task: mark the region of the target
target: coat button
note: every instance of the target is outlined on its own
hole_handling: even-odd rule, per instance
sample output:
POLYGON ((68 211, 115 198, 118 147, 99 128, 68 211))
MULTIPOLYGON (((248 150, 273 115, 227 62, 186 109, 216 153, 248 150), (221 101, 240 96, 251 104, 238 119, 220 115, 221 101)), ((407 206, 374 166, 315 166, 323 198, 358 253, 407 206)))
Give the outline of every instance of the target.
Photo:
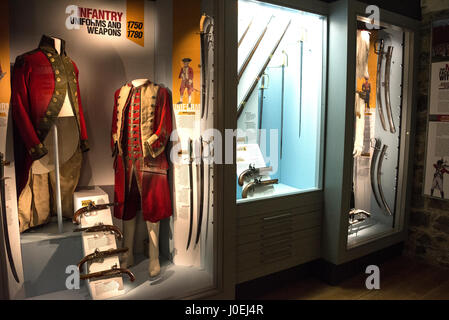
POLYGON ((53 55, 51 53, 47 53, 47 56, 50 57, 53 55))
POLYGON ((57 102, 57 98, 53 98, 52 100, 53 102, 57 102))
POLYGON ((73 79, 74 83, 77 83, 77 80, 75 79, 73 79))
POLYGON ((51 111, 47 111, 46 113, 49 117, 51 115, 51 111))
POLYGON ((59 95, 60 93, 57 89, 55 92, 56 95, 59 95))
POLYGON ((55 62, 55 59, 53 58, 50 59, 51 62, 55 62))
POLYGON ((55 72, 56 75, 59 75, 60 74, 59 70, 56 69, 55 72))
POLYGON ((74 95, 77 96, 78 94, 76 91, 74 95))
POLYGON ((58 81, 56 82, 58 82, 62 81, 61 80, 58 76, 56 80, 58 81))

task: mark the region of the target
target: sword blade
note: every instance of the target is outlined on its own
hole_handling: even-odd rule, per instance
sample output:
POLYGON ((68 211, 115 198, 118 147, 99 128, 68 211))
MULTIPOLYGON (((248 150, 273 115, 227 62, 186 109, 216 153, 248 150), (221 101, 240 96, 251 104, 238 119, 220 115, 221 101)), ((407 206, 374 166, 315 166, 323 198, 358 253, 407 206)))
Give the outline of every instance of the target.
POLYGON ((204 194, 204 171, 203 150, 203 140, 201 136, 200 138, 200 186, 199 190, 201 190, 199 209, 198 219, 197 232, 196 236, 195 245, 198 244, 200 238, 202 226, 203 214, 204 194))
POLYGON ((17 271, 15 265, 10 243, 7 217, 6 204, 6 195, 4 173, 4 157, 2 153, 0 153, 0 183, 1 205, 1 212, 4 238, 7 256, 11 271, 16 282, 20 283, 17 271))
POLYGON ((192 145, 192 141, 193 140, 189 139, 189 175, 190 195, 190 215, 189 230, 187 243, 186 250, 188 250, 190 245, 192 235, 193 221, 193 172, 192 145))
POLYGON ((393 120, 392 115, 392 113, 390 95, 390 85, 391 63, 392 59, 393 47, 389 46, 387 50, 386 56, 385 73, 384 78, 385 76, 385 87, 384 91, 387 116, 389 122, 390 128, 390 132, 395 134, 396 130, 393 120))
POLYGON ((376 90, 377 102, 377 106, 379 113, 380 118, 382 127, 385 131, 387 131, 383 109, 381 95, 381 69, 383 57, 383 49, 384 45, 383 44, 383 40, 380 40, 379 43, 378 57, 377 68, 376 90))
POLYGON ((386 211, 389 216, 393 215, 391 210, 386 200, 383 192, 382 185, 381 177, 383 160, 385 156, 386 151, 388 147, 388 146, 384 144, 380 155, 377 171, 377 181, 379 192, 380 197, 386 211))

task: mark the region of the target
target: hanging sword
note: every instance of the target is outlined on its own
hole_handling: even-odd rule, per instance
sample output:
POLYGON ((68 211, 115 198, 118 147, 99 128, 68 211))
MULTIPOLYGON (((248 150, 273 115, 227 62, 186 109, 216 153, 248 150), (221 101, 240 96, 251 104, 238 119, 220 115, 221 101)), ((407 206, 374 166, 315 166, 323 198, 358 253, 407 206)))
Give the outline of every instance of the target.
POLYGON ((6 204, 6 191, 5 184, 4 167, 6 163, 4 160, 4 156, 3 153, 0 153, 0 193, 1 199, 0 197, 1 203, 0 210, 1 210, 0 214, 2 217, 3 232, 8 261, 10 266, 11 271, 16 282, 20 284, 20 282, 15 265, 12 252, 11 247, 9 236, 9 231, 8 226, 6 204))
POLYGON ((390 132, 395 134, 396 130, 393 120, 392 115, 392 113, 390 95, 390 84, 391 64, 393 49, 393 47, 389 45, 386 54, 385 75, 384 73, 385 86, 384 91, 387 116, 389 122, 390 128, 390 132))
POLYGON ((388 146, 384 144, 381 151, 377 170, 377 183, 380 197, 386 211, 389 216, 393 216, 390 208, 386 200, 383 192, 382 187, 381 177, 383 160, 385 156, 386 151, 388 147, 388 146))
POLYGON ((192 140, 189 138, 188 142, 189 146, 189 176, 190 192, 189 190, 190 196, 190 215, 189 230, 187 243, 186 250, 188 250, 190 245, 192 235, 193 221, 193 162, 192 151, 193 149, 192 144, 192 140))
POLYGON ((200 138, 200 163, 199 167, 200 173, 200 186, 199 190, 201 190, 198 219, 196 236, 195 245, 198 244, 200 237, 202 225, 203 215, 204 193, 204 171, 203 150, 204 152, 203 145, 203 139, 201 135, 200 138))
POLYGON ((201 118, 203 118, 204 114, 205 107, 206 91, 206 47, 205 42, 208 42, 207 35, 211 25, 210 22, 210 17, 204 14, 203 14, 200 20, 200 33, 201 55, 201 74, 202 78, 201 103, 202 107, 201 118), (207 26, 207 31, 205 31, 205 25, 209 22, 207 26))
POLYGON ((382 127, 385 131, 387 131, 383 109, 381 97, 381 69, 384 52, 383 50, 384 48, 384 39, 380 39, 376 41, 374 50, 377 55, 378 55, 377 68, 376 90, 377 104, 380 118, 382 127))
POLYGON ((378 204, 379 208, 382 208, 382 206, 377 195, 377 193, 375 189, 375 164, 376 166, 378 156, 381 149, 382 143, 380 139, 378 139, 374 138, 375 144, 373 147, 374 148, 373 153, 371 160, 370 167, 370 176, 371 188, 375 199, 377 204, 378 204))

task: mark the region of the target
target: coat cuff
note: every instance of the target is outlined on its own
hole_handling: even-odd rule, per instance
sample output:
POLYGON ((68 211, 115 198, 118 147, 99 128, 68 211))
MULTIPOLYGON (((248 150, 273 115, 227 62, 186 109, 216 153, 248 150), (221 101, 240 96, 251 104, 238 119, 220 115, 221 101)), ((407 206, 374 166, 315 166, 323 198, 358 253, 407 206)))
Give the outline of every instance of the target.
POLYGON ((164 145, 163 145, 158 141, 159 137, 155 134, 154 134, 146 141, 145 142, 145 146, 148 150, 149 154, 154 158, 155 158, 161 154, 164 151, 165 147, 164 145))
POLYGON ((86 152, 89 151, 90 147, 89 146, 88 140, 81 140, 80 145, 80 146, 82 152, 86 152))
POLYGON ((47 148, 41 143, 40 143, 30 148, 28 151, 33 161, 36 160, 40 159, 45 156, 48 152, 47 148))

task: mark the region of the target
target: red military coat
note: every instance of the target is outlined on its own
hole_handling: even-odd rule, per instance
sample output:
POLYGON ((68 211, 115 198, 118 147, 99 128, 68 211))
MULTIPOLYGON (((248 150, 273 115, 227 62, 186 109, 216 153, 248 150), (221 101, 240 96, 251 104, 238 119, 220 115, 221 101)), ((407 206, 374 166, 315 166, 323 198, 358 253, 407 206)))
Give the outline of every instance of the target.
POLYGON ((167 172, 169 167, 165 152, 165 147, 168 142, 172 129, 172 106, 170 94, 167 89, 147 81, 139 89, 140 103, 137 119, 139 134, 139 154, 141 158, 134 169, 130 163, 130 155, 127 143, 130 133, 127 129, 129 108, 134 88, 131 82, 119 89, 115 93, 113 117, 112 121, 111 144, 114 159, 115 179, 115 203, 114 214, 116 218, 127 220, 133 218, 134 214, 128 215, 128 207, 134 205, 126 202, 130 184, 129 177, 136 173, 139 186, 141 205, 144 220, 154 222, 169 217, 172 213, 172 207, 167 172), (135 173, 129 172, 135 169, 135 173))
POLYGON ((80 140, 80 147, 83 152, 89 150, 85 121, 81 101, 78 80, 78 69, 76 65, 67 55, 65 49, 65 41, 61 39, 61 55, 56 51, 53 39, 44 35, 41 40, 38 48, 32 51, 17 57, 15 63, 12 78, 12 94, 11 98, 12 108, 12 115, 14 122, 15 162, 18 198, 27 183, 30 170, 33 161, 41 158, 48 153, 46 146, 42 144, 56 120, 63 105, 67 93, 77 120, 80 140))

